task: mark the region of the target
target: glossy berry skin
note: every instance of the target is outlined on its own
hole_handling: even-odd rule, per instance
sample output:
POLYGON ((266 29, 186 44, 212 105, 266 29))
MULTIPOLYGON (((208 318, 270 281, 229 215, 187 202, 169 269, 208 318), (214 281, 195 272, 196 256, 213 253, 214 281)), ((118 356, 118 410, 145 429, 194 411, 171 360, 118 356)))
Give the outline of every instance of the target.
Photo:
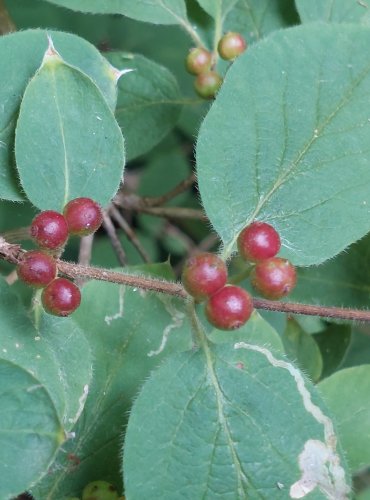
POLYGON ((204 73, 199 74, 195 80, 194 85, 196 91, 199 96, 205 99, 211 99, 215 97, 215 95, 221 86, 223 81, 221 77, 217 72, 213 71, 209 71, 204 73))
POLYGON ((56 316, 68 316, 80 305, 81 299, 81 294, 79 288, 70 280, 63 278, 56 278, 42 291, 42 303, 46 312, 56 316))
POLYGON ((182 280, 185 290, 198 301, 204 300, 226 285, 227 277, 227 268, 224 262, 216 255, 209 253, 201 253, 189 258, 184 265, 182 276, 182 280))
POLYGON ((249 293, 237 286, 230 285, 224 287, 216 293, 210 297, 206 304, 205 310, 206 316, 209 322, 218 329, 225 330, 233 330, 238 328, 245 324, 250 317, 253 311, 253 300, 249 293))
POLYGON ((281 243, 279 235, 275 229, 269 224, 261 222, 254 222, 242 230, 238 238, 237 243, 240 256, 247 261, 256 262, 276 256, 280 249, 281 243))
POLYGON ((66 221, 62 214, 54 211, 44 211, 37 215, 32 221, 30 231, 31 236, 39 247, 46 249, 55 250, 64 246, 68 238, 68 229, 66 221))
POLYGON ((229 32, 223 36, 220 40, 218 44, 218 52, 221 57, 226 60, 233 60, 245 51, 247 47, 247 43, 241 34, 233 32, 229 32))
POLYGON ((55 277, 57 272, 56 260, 51 256, 41 251, 36 250, 34 251, 30 251, 24 254, 23 259, 17 267, 17 273, 19 278, 28 285, 38 288, 46 287, 55 277))
POLYGON ((63 214, 67 222, 69 233, 72 235, 82 236, 94 233, 100 226, 103 219, 101 207, 93 200, 89 198, 77 198, 71 201, 65 206, 63 214))
POLYGON ((274 257, 257 263, 251 274, 251 280, 254 287, 265 297, 272 300, 280 299, 290 293, 295 286, 297 280, 295 267, 287 260, 279 257, 274 257))
POLYGON ((187 71, 192 74, 195 75, 206 72, 210 69, 212 62, 212 54, 208 51, 202 48, 194 48, 190 50, 185 62, 187 71))

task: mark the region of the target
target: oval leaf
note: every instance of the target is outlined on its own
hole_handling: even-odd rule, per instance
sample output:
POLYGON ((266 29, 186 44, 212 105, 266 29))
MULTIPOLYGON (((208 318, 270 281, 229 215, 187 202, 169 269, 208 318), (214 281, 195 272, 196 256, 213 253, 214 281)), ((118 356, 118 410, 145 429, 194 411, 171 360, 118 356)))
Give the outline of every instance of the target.
POLYGON ((207 13, 213 17, 222 19, 234 6, 238 0, 197 0, 201 6, 207 13))
POLYGON ((368 110, 370 105, 370 72, 367 51, 370 41, 370 29, 351 25, 310 25, 279 31, 261 43, 255 45, 235 62, 229 71, 219 95, 202 125, 197 146, 198 181, 203 202, 208 216, 225 244, 225 256, 229 255, 235 248, 235 242, 240 230, 254 219, 271 222, 281 234, 283 242, 283 255, 302 265, 317 264, 333 256, 366 233, 370 227, 369 209, 370 193, 368 186, 370 179, 370 123, 368 110))
POLYGON ((356 23, 369 24, 370 18, 369 6, 364 2, 356 0, 296 0, 297 9, 302 22, 303 23, 322 20, 326 22, 345 23, 351 22, 356 23))
POLYGON ((119 14, 141 21, 157 24, 181 24, 181 20, 186 18, 186 8, 184 0, 151 0, 149 2, 145 0, 56 0, 47 0, 50 2, 63 7, 69 8, 76 11, 87 12, 97 14, 119 14))
POLYGON ((55 453, 64 440, 64 433, 52 401, 45 387, 28 371, 6 360, 0 359, 0 378, 1 382, 0 393, 1 402, 0 423, 0 498, 7 499, 15 496, 26 489, 44 475, 55 453))
POLYGON ((183 103, 187 101, 182 99, 177 82, 173 75, 165 68, 140 55, 127 56, 121 53, 106 54, 110 62, 119 69, 128 67, 136 70, 126 78, 120 78, 118 85, 118 100, 115 114, 124 134, 128 161, 150 150, 167 135, 177 122, 183 103))
POLYGON ((122 177, 124 161, 123 137, 112 113, 96 85, 84 74, 77 69, 68 65, 56 54, 45 57, 43 64, 29 84, 24 95, 17 124, 15 150, 18 169, 22 186, 29 200, 40 209, 52 209, 62 211, 64 206, 69 200, 82 196, 90 197, 102 205, 106 206, 117 190, 122 177))
POLYGON ((301 498, 313 490, 317 494, 311 498, 346 498, 350 490, 345 478, 345 461, 337 448, 333 425, 314 388, 292 364, 277 359, 266 349, 248 344, 240 344, 236 350, 226 346, 213 347, 204 353, 199 351, 174 356, 158 369, 146 383, 131 412, 125 440, 123 465, 126 495, 131 499, 154 498, 171 499, 180 497, 187 498, 220 498, 224 500, 240 498, 301 498))
POLYGON ((349 463, 353 471, 358 471, 370 465, 370 436, 369 432, 370 424, 370 403, 369 399, 370 383, 370 365, 357 366, 359 367, 348 368, 335 373, 323 381, 319 383, 318 387, 338 424, 338 432, 349 463))

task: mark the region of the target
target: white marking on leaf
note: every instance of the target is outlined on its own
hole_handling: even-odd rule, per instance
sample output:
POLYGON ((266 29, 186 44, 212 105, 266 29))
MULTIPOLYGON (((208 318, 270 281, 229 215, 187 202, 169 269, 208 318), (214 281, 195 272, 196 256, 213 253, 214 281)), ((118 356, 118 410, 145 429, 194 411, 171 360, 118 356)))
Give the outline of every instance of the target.
POLYGON ((118 312, 111 316, 106 315, 105 318, 105 322, 106 322, 109 327, 111 323, 111 322, 115 320, 123 317, 124 311, 124 302, 125 286, 120 284, 119 289, 119 308, 118 312))
POLYGON ((319 407, 312 402, 311 395, 305 385, 305 381, 300 371, 295 367, 289 363, 283 360, 276 359, 269 350, 255 345, 239 342, 233 348, 238 349, 242 348, 258 352, 264 355, 273 366, 287 370, 294 379, 299 393, 302 398, 303 404, 307 412, 311 414, 314 419, 323 426, 325 443, 318 440, 311 439, 306 442, 303 450, 299 456, 299 466, 302 473, 301 478, 290 487, 290 498, 302 498, 318 487, 326 496, 329 500, 345 500, 349 499, 350 487, 346 484, 345 471, 340 463, 340 458, 336 451, 337 440, 331 419, 325 415, 319 407))
POLYGON ((166 310, 170 315, 172 319, 172 323, 166 326, 163 332, 161 343, 158 349, 150 351, 147 356, 150 357, 160 354, 164 349, 167 343, 170 334, 173 329, 178 328, 182 326, 185 315, 182 311, 180 311, 174 306, 171 298, 165 297, 159 297, 163 303, 166 310))
POLYGON ((87 383, 83 388, 83 392, 79 399, 79 407, 76 414, 74 418, 70 418, 69 421, 69 422, 74 424, 75 423, 77 422, 84 408, 85 403, 89 392, 89 387, 87 383))

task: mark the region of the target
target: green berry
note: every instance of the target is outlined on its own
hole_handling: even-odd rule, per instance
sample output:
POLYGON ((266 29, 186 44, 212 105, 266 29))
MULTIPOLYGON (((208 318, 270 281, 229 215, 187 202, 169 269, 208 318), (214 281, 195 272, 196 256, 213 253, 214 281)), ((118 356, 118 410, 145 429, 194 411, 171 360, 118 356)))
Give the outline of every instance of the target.
POLYGON ((119 500, 119 495, 115 487, 109 483, 105 481, 99 481, 101 480, 92 482, 85 486, 82 495, 82 500, 119 500))
POLYGON ((194 85, 195 89, 199 96, 205 99, 210 99, 214 98, 221 86, 223 81, 222 77, 215 71, 207 71, 209 72, 199 74, 195 80, 194 85))
POLYGON ((195 75, 206 72, 210 69, 212 62, 212 54, 205 49, 201 48, 192 48, 189 53, 187 57, 185 62, 187 71, 192 74, 195 75))
POLYGON ((228 60, 233 60, 245 51, 247 47, 247 43, 241 34, 233 32, 229 32, 223 36, 220 40, 218 44, 218 50, 219 54, 223 59, 228 60))

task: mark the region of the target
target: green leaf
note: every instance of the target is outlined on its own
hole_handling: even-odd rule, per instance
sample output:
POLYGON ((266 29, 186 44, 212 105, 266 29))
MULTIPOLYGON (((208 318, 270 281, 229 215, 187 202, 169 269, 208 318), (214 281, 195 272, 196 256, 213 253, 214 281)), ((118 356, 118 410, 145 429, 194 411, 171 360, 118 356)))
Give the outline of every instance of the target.
POLYGON ((160 498, 164 500, 177 498, 180 491, 183 498, 219 498, 224 500, 242 498, 301 498, 313 490, 314 499, 335 498, 346 498, 350 490, 345 478, 345 462, 341 450, 337 448, 333 424, 314 388, 292 364, 275 358, 268 349, 244 343, 236 345, 237 349, 222 345, 174 356, 158 369, 145 384, 132 409, 126 434, 123 463, 126 495, 133 500, 145 498, 160 498), (309 465, 314 460, 315 468, 309 465))
POLYGON ((340 366, 348 351, 352 336, 351 325, 341 324, 329 324, 326 329, 319 333, 314 335, 314 338, 320 349, 323 359, 323 370, 321 376, 322 379, 330 375, 340 366))
MULTIPOLYGON (((0 81, 0 101, 2 105, 2 111, 0 117, 0 198, 15 201, 23 200, 24 196, 19 189, 14 166, 14 133, 17 116, 22 96, 29 81, 40 65, 47 46, 46 32, 39 30, 31 30, 0 37, 0 74, 8 76, 0 81)), ((65 33, 50 32, 60 52, 68 63, 79 68, 93 79, 104 95, 112 109, 115 107, 116 97, 116 85, 114 75, 111 67, 107 62, 93 46, 77 36, 65 33)))
POLYGON ((122 177, 124 161, 124 152, 122 135, 112 113, 100 92, 91 79, 77 69, 68 65, 56 53, 45 57, 44 62, 27 87, 22 102, 16 132, 15 152, 21 183, 30 201, 40 209, 52 209, 62 211, 65 204, 76 197, 85 196, 92 198, 103 206, 107 205, 117 190, 122 177))
POLYGON ((49 394, 40 381, 25 369, 4 359, 0 359, 0 377, 1 383, 0 394, 1 402, 0 425, 0 498, 7 499, 14 496, 25 490, 45 473, 55 453, 64 440, 64 434, 54 406, 49 394))
POLYGON ((130 67, 135 71, 126 78, 121 78, 118 84, 118 100, 116 112, 116 118, 124 133, 128 159, 132 159, 150 150, 167 135, 177 122, 183 103, 187 102, 181 96, 177 82, 173 75, 164 67, 140 55, 129 55, 118 52, 107 54, 108 59, 117 69, 130 67))
POLYGON ((370 384, 370 365, 357 366, 359 367, 348 368, 335 373, 323 381, 319 383, 318 387, 332 413, 335 417, 338 424, 338 432, 341 443, 346 453, 349 464, 353 471, 357 471, 365 467, 370 465, 370 402, 369 398, 370 384))
POLYGON ((322 20, 320 21, 339 23, 355 23, 370 24, 370 19, 369 6, 364 2, 356 0, 296 0, 297 9, 302 22, 303 23, 322 20))
POLYGON ((272 32, 299 23, 294 5, 294 0, 259 0, 239 0, 227 16, 224 23, 224 31, 235 31, 241 33, 250 45, 272 32))
POLYGON ((369 303, 370 293, 370 236, 366 236, 362 240, 351 245, 349 249, 332 259, 318 266, 307 268, 298 268, 298 276, 297 285, 290 296, 290 300, 310 303, 314 302, 323 305, 341 306, 359 308, 367 308, 369 303))
POLYGON ((197 146, 197 162, 200 193, 209 219, 225 244, 225 257, 235 249, 235 241, 241 229, 255 219, 269 222, 280 232, 283 245, 282 255, 301 265, 317 264, 333 256, 368 232, 370 225, 369 211, 370 153, 370 123, 367 109, 370 104, 370 79, 367 49, 370 43, 370 30, 359 26, 310 24, 277 32, 261 43, 254 45, 232 65, 215 102, 202 125, 197 146))
POLYGON ((69 8, 76 11, 87 12, 97 14, 119 14, 141 21, 157 24, 181 24, 182 19, 186 18, 186 8, 184 0, 151 0, 102 0, 47 0, 50 2, 60 6, 69 8))
MULTIPOLYGON (((93 479, 106 480, 120 489, 120 449, 124 424, 133 401, 145 379, 149 376, 150 372, 172 353, 191 348, 192 343, 189 324, 183 310, 183 302, 177 299, 145 292, 139 290, 104 282, 90 282, 84 286, 82 304, 74 316, 87 338, 92 352, 94 376, 82 415, 74 429, 76 435, 75 439, 68 441, 59 454, 51 472, 33 492, 36 497, 48 500, 79 495, 85 485, 93 479), (155 354, 162 347, 162 352, 155 354)), ((135 269, 125 268, 125 272, 134 272, 142 274, 144 269, 168 278, 169 272, 169 265, 154 265, 135 269)))
POLYGON ((340 366, 342 368, 346 368, 360 365, 369 363, 370 359, 370 331, 368 327, 360 326, 353 326, 350 344, 347 351, 344 359, 340 366))
POLYGON ((300 369, 304 371, 314 382, 320 378, 323 367, 323 361, 320 350, 314 338, 316 338, 305 332, 296 320, 292 318, 288 318, 286 328, 282 338, 285 351, 289 359, 297 363, 300 369))
POLYGON ((55 359, 58 369, 58 377, 59 385, 64 389, 65 408, 63 418, 63 425, 66 430, 71 430, 81 414, 87 397, 92 376, 92 360, 90 348, 83 331, 78 326, 71 318, 60 318, 41 313, 39 328, 41 338, 47 344, 55 359))
POLYGON ((215 18, 220 18, 220 19, 224 18, 227 14, 234 6, 238 0, 197 0, 203 9, 210 15, 215 18))
POLYGON ((275 352, 284 353, 284 349, 283 344, 277 332, 266 320, 261 317, 259 313, 255 310, 247 323, 237 330, 227 332, 215 329, 209 334, 209 339, 215 343, 227 343, 229 344, 244 341, 271 349, 275 352))

